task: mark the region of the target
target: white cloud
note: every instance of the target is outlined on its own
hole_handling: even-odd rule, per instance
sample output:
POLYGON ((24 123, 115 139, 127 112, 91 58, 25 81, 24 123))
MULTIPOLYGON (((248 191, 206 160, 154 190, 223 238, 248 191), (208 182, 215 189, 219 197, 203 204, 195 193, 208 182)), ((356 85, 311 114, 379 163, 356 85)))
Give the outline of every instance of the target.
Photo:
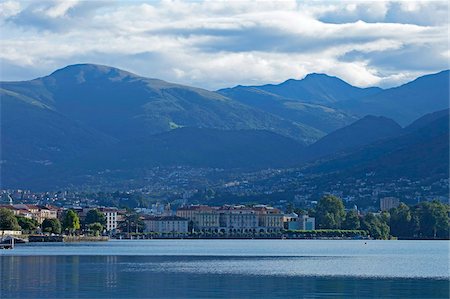
POLYGON ((17 14, 21 11, 21 6, 19 2, 15 1, 6 1, 0 3, 0 18, 2 19, 7 18, 13 16, 17 14))
POLYGON ((52 18, 62 17, 65 16, 69 9, 70 9, 76 6, 79 2, 80 1, 72 0, 60 0, 55 3, 55 5, 46 10, 45 13, 48 16, 52 18))
POLYGON ((16 2, 8 1, 0 4, 1 45, 0 58, 2 62, 1 80, 27 79, 36 74, 44 75, 63 65, 84 62, 107 64, 133 71, 141 75, 213 89, 241 84, 259 84, 280 82, 290 78, 300 78, 312 71, 338 76, 358 86, 378 85, 389 86, 407 81, 418 75, 448 68, 448 5, 444 2, 330 1, 299 2, 247 1, 209 1, 187 2, 176 1, 146 2, 94 2, 80 1, 16 2), (419 54, 424 49, 428 49, 426 55, 419 54))

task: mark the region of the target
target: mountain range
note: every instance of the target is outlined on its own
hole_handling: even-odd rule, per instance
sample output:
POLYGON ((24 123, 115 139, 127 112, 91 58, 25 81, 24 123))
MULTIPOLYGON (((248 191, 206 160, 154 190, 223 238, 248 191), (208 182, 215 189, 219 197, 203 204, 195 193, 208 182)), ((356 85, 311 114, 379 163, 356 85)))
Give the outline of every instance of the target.
POLYGON ((327 159, 317 160, 305 168, 305 173, 324 174, 331 174, 336 178, 374 176, 380 181, 393 178, 426 179, 432 180, 449 178, 449 120, 450 113, 449 108, 445 110, 423 116, 410 125, 399 131, 392 137, 380 138, 360 147, 341 152, 335 152, 333 156, 327 159))
MULTIPOLYGON (((279 85, 239 86, 215 92, 143 77, 112 67, 88 64, 67 66, 45 77, 29 81, 0 83, 1 115, 1 187, 32 187, 33 181, 52 186, 51 180, 64 174, 69 180, 72 175, 105 169, 142 169, 155 166, 177 166, 260 169, 270 167, 297 167, 313 161, 328 161, 325 168, 333 170, 331 160, 356 152, 355 157, 368 157, 357 153, 361 148, 381 141, 399 138, 408 132, 414 136, 421 126, 434 124, 436 120, 448 115, 448 110, 431 114, 403 129, 398 123, 403 126, 428 113, 448 108, 448 71, 421 77, 407 84, 391 89, 354 87, 338 78, 320 74, 311 74, 300 80, 289 80, 279 85)), ((314 164, 309 169, 320 172, 324 169, 314 164)))
MULTIPOLYGON (((328 76, 324 74, 311 74, 300 80, 291 79, 277 85, 243 86, 219 90, 218 92, 228 96, 236 100, 254 106, 263 105, 288 106, 295 110, 295 105, 300 108, 304 105, 320 105, 341 113, 341 119, 348 123, 352 119, 346 119, 345 116, 351 116, 359 118, 369 115, 383 116, 391 118, 404 126, 425 114, 444 109, 449 108, 449 69, 438 73, 423 76, 397 87, 387 89, 375 88, 361 88, 355 87, 335 77, 328 76), (257 100, 261 97, 257 94, 264 94, 264 100, 257 100), (292 100, 296 104, 291 104, 292 100)), ((280 113, 274 112, 283 115, 284 111, 280 113)))

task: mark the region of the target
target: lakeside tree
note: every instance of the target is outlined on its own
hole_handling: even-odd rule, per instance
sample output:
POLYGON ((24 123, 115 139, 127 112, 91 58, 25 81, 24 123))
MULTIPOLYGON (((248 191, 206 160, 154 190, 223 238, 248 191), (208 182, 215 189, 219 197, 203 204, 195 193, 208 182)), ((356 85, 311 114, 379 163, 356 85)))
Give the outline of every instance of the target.
POLYGON ((36 220, 27 218, 22 216, 16 216, 16 218, 20 227, 21 227, 24 232, 29 233, 33 232, 37 229, 38 225, 38 223, 36 220))
POLYGON ((131 211, 125 215, 125 217, 124 221, 120 224, 119 225, 119 229, 123 232, 134 233, 143 232, 145 227, 145 223, 140 219, 139 215, 131 211))
POLYGON ((361 225, 360 226, 360 221, 358 213, 356 210, 351 210, 346 214, 345 219, 342 225, 342 228, 345 229, 352 230, 356 230, 360 229, 361 225))
POLYGON ((89 229, 95 236, 99 236, 100 232, 103 231, 103 225, 101 223, 97 222, 89 224, 89 229))
POLYGON ((97 209, 93 209, 93 210, 88 211, 87 215, 86 213, 85 224, 89 225, 95 223, 99 223, 103 226, 106 225, 106 218, 104 214, 102 213, 97 209))
POLYGON ((16 218, 14 215, 13 211, 10 210, 6 208, 0 208, 0 230, 21 230, 21 227, 20 227, 16 218))
POLYGON ((60 234, 61 232, 61 224, 59 220, 57 219, 45 219, 42 224, 42 230, 45 232, 57 234, 60 234))
POLYGON ((75 211, 71 210, 70 210, 68 211, 67 211, 64 217, 64 230, 66 230, 71 234, 73 234, 75 231, 80 229, 80 223, 78 215, 75 211))
POLYGON ((413 220, 413 216, 410 207, 403 203, 399 203, 401 204, 396 208, 391 209, 390 212, 389 227, 390 225, 391 234, 396 237, 403 238, 413 238, 415 230, 415 223, 413 220))
POLYGON ((448 239, 450 231, 449 215, 450 209, 449 205, 446 205, 439 201, 435 200, 430 202, 422 202, 417 205, 413 208, 413 216, 418 223, 418 232, 417 234, 419 238, 434 239, 439 238, 439 239, 443 238, 448 239))
POLYGON ((343 203, 341 199, 335 196, 330 195, 326 195, 320 199, 317 205, 316 210, 316 216, 318 223, 319 228, 324 229, 340 229, 345 218, 345 211, 343 203))
POLYGON ((390 235, 390 230, 389 225, 385 222, 381 216, 377 216, 372 213, 368 213, 363 219, 363 220, 361 224, 362 229, 366 230, 369 234, 372 237, 376 239, 389 239, 390 235))

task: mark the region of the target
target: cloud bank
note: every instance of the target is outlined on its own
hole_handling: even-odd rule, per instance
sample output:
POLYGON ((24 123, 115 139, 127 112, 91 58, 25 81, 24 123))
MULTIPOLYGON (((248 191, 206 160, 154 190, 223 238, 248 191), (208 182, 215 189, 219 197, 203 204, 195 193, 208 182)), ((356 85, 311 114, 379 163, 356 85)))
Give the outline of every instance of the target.
POLYGON ((194 2, 172 1, 41 1, 37 2, 3 1, 0 5, 0 80, 24 80, 45 75, 58 68, 74 63, 94 63, 115 66, 143 76, 206 88, 211 90, 242 84, 251 85, 281 82, 290 78, 303 78, 306 74, 314 72, 337 76, 357 86, 395 86, 421 75, 449 68, 449 8, 446 1, 343 1, 260 1, 198 1, 194 2))

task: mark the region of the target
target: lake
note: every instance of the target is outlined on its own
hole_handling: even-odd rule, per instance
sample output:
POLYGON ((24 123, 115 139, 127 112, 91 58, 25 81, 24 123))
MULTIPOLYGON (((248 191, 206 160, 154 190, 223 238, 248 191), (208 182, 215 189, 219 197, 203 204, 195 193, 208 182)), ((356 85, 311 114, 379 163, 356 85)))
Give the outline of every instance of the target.
POLYGON ((449 298, 449 241, 441 241, 285 240, 113 240, 108 242, 82 243, 37 243, 17 245, 15 250, 0 250, 0 298, 208 298, 387 298, 449 298))

